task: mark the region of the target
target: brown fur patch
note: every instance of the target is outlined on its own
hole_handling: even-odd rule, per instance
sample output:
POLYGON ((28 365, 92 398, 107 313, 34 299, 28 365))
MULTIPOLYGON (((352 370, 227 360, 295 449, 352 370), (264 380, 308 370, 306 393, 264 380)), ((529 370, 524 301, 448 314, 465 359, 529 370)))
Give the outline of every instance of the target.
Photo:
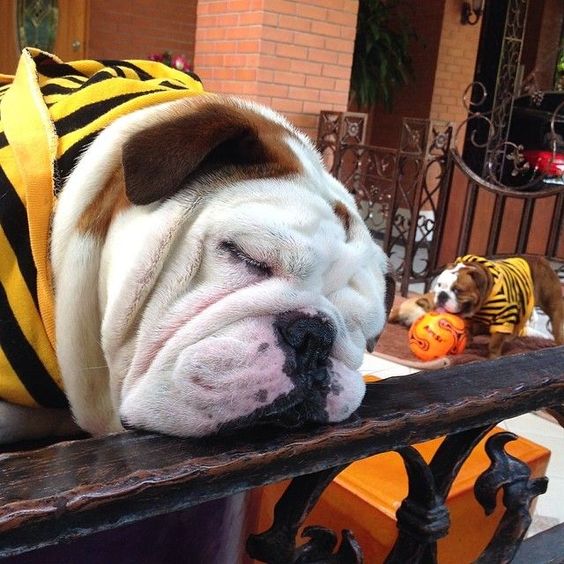
POLYGON ((90 234, 102 239, 105 238, 111 222, 115 215, 121 210, 131 205, 125 194, 125 185, 123 168, 119 167, 112 175, 107 183, 81 216, 78 225, 79 232, 90 234))
POLYGON ((333 204, 333 210, 335 214, 343 224, 348 239, 349 233, 351 219, 347 207, 341 202, 339 201, 333 204))
POLYGON ((184 107, 175 106, 175 112, 163 117, 164 121, 136 134, 124 144, 123 153, 127 196, 134 204, 147 204, 173 195, 192 181, 205 175, 219 175, 220 179, 253 179, 286 176, 300 172, 302 168, 298 158, 285 141, 293 133, 281 125, 249 109, 239 107, 229 100, 218 96, 209 95, 187 100, 184 107))
POLYGON ((481 308, 484 302, 489 296, 493 283, 492 278, 490 273, 480 265, 476 264, 469 267, 464 268, 459 272, 456 283, 452 287, 458 291, 458 300, 463 307, 463 313, 465 317, 473 314, 481 308))

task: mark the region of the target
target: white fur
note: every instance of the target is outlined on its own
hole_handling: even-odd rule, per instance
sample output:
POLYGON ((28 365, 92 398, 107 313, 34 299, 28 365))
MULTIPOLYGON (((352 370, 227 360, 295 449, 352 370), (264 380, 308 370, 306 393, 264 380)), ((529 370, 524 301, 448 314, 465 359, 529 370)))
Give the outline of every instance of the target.
POLYGON ((461 310, 461 306, 453 290, 453 287, 457 280, 459 271, 467 265, 461 263, 451 268, 445 269, 436 280, 431 291, 435 294, 435 304, 437 304, 438 295, 442 292, 447 294, 448 298, 442 305, 447 312, 455 314, 459 313, 461 310))
POLYGON ((331 421, 344 420, 359 406, 365 386, 358 371, 366 340, 381 332, 385 319, 384 302, 387 258, 372 241, 350 195, 323 167, 319 156, 304 136, 298 133, 278 114, 255 104, 239 101, 235 103, 274 120, 289 131, 285 142, 298 157, 304 172, 291 178, 247 180, 220 187, 210 186, 207 177, 197 181, 166 201, 126 209, 114 219, 105 241, 80 233, 77 222, 119 164, 122 144, 135 132, 184 110, 193 103, 182 101, 142 110, 119 120, 102 132, 79 162, 62 192, 53 221, 52 256, 56 295, 57 350, 66 390, 77 422, 84 429, 96 435, 121 430, 120 416, 138 427, 185 436, 196 436, 213 432, 233 420, 250 415, 257 407, 292 393, 294 382, 283 372, 284 356, 272 325, 277 314, 289 311, 322 314, 338 329, 331 356, 332 391, 327 398, 327 412, 331 421), (273 277, 262 279, 218 250, 223 240, 234 241, 259 260, 275 265, 273 277), (351 220, 348 236, 332 207, 337 200, 347 205, 351 220))

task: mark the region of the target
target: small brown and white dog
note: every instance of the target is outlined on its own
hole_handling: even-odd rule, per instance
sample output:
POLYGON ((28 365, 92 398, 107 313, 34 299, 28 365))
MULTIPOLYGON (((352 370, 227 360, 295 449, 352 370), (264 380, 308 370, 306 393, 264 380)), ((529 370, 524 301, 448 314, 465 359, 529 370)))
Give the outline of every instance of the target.
POLYGON ((560 282, 557 276, 546 259, 542 257, 515 257, 498 260, 492 260, 474 255, 467 255, 457 259, 453 264, 449 264, 436 280, 432 290, 435 308, 459 315, 469 320, 473 333, 489 332, 490 336, 489 349, 489 358, 495 358, 501 355, 504 342, 508 339, 520 335, 528 335, 527 324, 536 306, 540 307, 550 319, 555 342, 559 345, 564 344, 563 328, 564 312, 560 282))

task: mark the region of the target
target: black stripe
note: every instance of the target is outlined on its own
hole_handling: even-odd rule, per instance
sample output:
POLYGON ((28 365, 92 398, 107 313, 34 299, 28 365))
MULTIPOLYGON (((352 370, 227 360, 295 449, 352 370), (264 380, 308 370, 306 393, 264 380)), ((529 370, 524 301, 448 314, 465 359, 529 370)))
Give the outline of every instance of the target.
POLYGON ((180 83, 174 83, 168 80, 164 80, 159 83, 159 84, 164 87, 171 89, 182 90, 187 90, 186 86, 180 83))
POLYGON ((202 81, 199 76, 195 73, 191 71, 183 71, 190 77, 198 82, 202 83, 202 81))
POLYGON ((128 68, 134 71, 138 76, 140 80, 149 80, 155 78, 155 77, 151 75, 136 65, 128 61, 120 60, 102 60, 98 62, 100 62, 106 66, 113 67, 121 67, 128 68))
POLYGON ((80 86, 64 86, 59 84, 53 83, 50 83, 41 88, 42 96, 46 96, 56 94, 66 94, 71 93, 76 91, 80 86))
POLYGON ((5 134, 2 130, 2 132, 0 132, 0 149, 2 149, 8 146, 8 142, 5 134))
POLYGON ((67 150, 55 163, 54 168, 55 181, 54 190, 54 195, 58 196, 63 187, 63 185, 67 178, 74 168, 79 158, 89 145, 96 138, 100 131, 95 131, 81 139, 67 150))
POLYGON ((87 125, 116 107, 140 96, 161 91, 156 89, 140 92, 130 93, 99 101, 86 105, 62 118, 55 122, 56 131, 58 136, 61 137, 78 129, 87 125))
POLYGON ((4 287, 0 283, 0 341, 3 352, 26 389, 36 402, 45 407, 63 408, 69 406, 64 394, 54 382, 38 357, 36 352, 26 339, 9 305, 4 287))
MULTIPOLYGON (((17 260, 18 266, 36 306, 38 309, 37 288, 37 270, 33 259, 29 235, 28 220, 26 209, 0 166, 0 223, 17 260)), ((1 260, 7 260, 4 256, 1 260)))
POLYGON ((38 72, 44 76, 50 78, 54 78, 63 77, 69 75, 86 76, 71 65, 63 63, 59 63, 55 61, 50 57, 42 53, 37 54, 33 59, 36 65, 38 72))
POLYGON ((94 74, 86 81, 85 81, 81 87, 82 90, 93 84, 96 84, 105 80, 119 78, 114 74, 109 71, 109 70, 105 69, 99 71, 94 74))

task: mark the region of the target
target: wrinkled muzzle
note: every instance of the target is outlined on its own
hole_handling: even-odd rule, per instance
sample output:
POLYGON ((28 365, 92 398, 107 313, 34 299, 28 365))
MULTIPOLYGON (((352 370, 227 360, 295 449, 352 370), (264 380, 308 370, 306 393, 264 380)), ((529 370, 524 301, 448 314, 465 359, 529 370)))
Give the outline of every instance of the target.
POLYGON ((173 342, 167 344, 159 353, 148 373, 130 389, 123 400, 120 415, 125 426, 148 429, 181 436, 199 436, 217 432, 227 432, 244 427, 265 424, 293 428, 309 423, 320 423, 341 421, 351 415, 359 406, 365 391, 365 385, 359 373, 331 356, 337 334, 335 326, 325 314, 308 311, 291 311, 280 314, 241 320, 177 352, 173 342), (158 376, 166 373, 170 374, 169 379, 158 376))

